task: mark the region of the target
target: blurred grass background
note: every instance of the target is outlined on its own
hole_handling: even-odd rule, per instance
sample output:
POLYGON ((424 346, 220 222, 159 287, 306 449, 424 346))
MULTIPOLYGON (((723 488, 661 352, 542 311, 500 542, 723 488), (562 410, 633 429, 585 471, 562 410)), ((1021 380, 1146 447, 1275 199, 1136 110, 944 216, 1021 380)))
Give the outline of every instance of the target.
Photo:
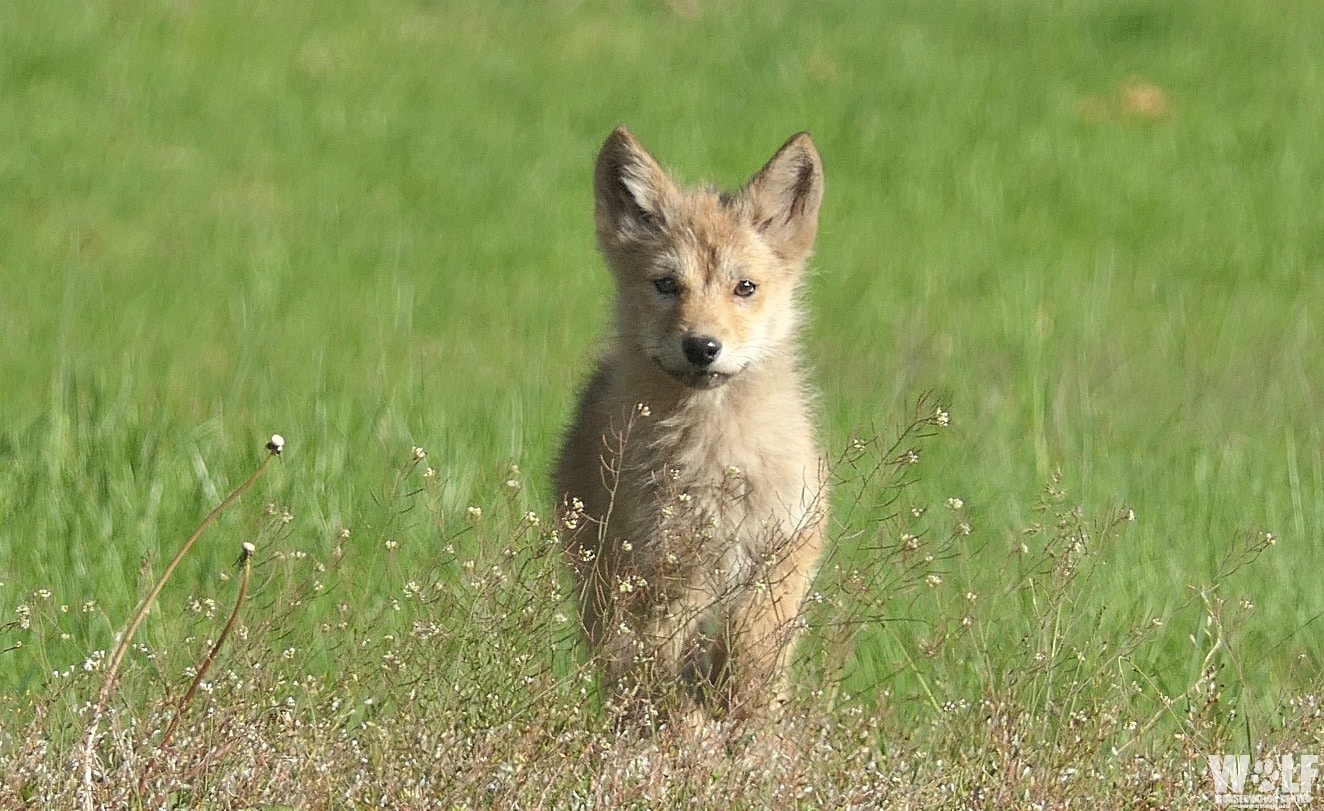
MULTIPOLYGON (((193 590, 207 590, 269 500, 294 514, 284 546, 328 550, 342 528, 353 528, 358 600, 376 603, 382 537, 397 538, 404 567, 429 568, 439 542, 435 524, 390 516, 383 493, 413 445, 426 448, 454 512, 499 498, 510 463, 521 465, 521 507, 547 510, 546 468, 573 396, 604 334, 610 289, 591 238, 590 162, 610 127, 624 122, 681 178, 738 185, 793 131, 812 130, 829 176, 805 343, 823 393, 824 439, 831 449, 900 423, 921 393, 941 392, 956 426, 925 451, 918 488, 930 507, 960 496, 973 528, 970 552, 945 563, 952 586, 979 590, 984 572, 1004 566, 1046 481, 1059 468, 1069 496, 1097 516, 1132 507, 1139 518, 1106 553, 1105 575, 1085 612, 1100 638, 1182 603, 1248 535, 1271 530, 1280 543, 1225 587, 1255 605, 1236 655, 1249 683, 1290 691, 1302 661, 1317 670, 1324 583, 1308 573, 1324 551, 1324 375, 1318 310, 1324 300, 1324 6, 1300 0, 796 3, 326 3, 10 2, 0 26, 0 624, 42 589, 73 609, 61 635, 8 628, 0 641, 0 682, 24 689, 110 643, 152 573, 212 505, 255 466, 267 434, 282 432, 290 445, 282 464, 187 562, 193 590)), ((1190 625, 1172 624, 1170 649, 1151 663, 1176 691, 1191 681, 1190 625)), ((855 677, 893 671, 882 639, 855 677)), ((147 633, 171 638, 166 611, 147 633)))

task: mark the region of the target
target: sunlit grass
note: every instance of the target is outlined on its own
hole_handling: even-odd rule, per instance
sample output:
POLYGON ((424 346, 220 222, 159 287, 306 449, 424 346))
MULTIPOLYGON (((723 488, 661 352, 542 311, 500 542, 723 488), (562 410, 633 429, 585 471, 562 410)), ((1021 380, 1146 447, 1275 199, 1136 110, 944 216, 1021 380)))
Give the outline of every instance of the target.
MULTIPOLYGON (((388 633, 402 584, 439 579, 448 553, 473 554, 547 508, 546 463, 605 327, 610 283, 592 249, 589 170, 596 147, 614 124, 627 123, 684 178, 734 185, 792 131, 811 129, 825 160, 828 185, 805 344, 821 388, 825 443, 836 452, 857 437, 891 436, 924 392, 940 392, 954 425, 924 449, 908 499, 948 536, 952 497, 971 532, 933 564, 941 583, 853 637, 839 683, 895 720, 931 719, 935 699, 969 700, 1022 663, 1036 600, 1019 585, 1050 522, 1037 517, 1050 481, 1093 527, 1131 510, 1136 518, 1091 550, 1091 576, 1063 608, 1064 639, 1120 645, 1145 629, 1126 665, 1147 676, 1145 702, 1181 694, 1202 677, 1210 615, 1230 620, 1223 645, 1243 745, 1274 727, 1279 702, 1311 690, 1324 588, 1305 572, 1324 551, 1324 340, 1318 321, 1324 272, 1323 11, 1311 3, 1021 3, 763 4, 758 11, 699 3, 522 7, 481 4, 340 6, 18 3, 0 32, 0 651, 0 692, 18 703, 108 647, 177 544, 251 469, 263 438, 279 429, 292 450, 190 556, 143 630, 145 644, 195 663, 240 542, 257 541, 254 601, 269 600, 273 655, 294 673, 331 673, 347 646, 388 633), (921 653, 968 615, 979 642, 921 653), (427 480, 400 479, 400 457, 426 447, 427 480), (1226 569, 1267 533, 1278 540, 1254 561, 1226 569), (311 557, 336 574, 299 570, 311 557)), ((905 530, 854 504, 848 486, 837 491, 834 561, 863 566, 874 538, 895 545, 905 530)), ((164 668, 127 695, 147 707, 183 677, 164 668)), ((89 695, 72 686, 56 690, 72 709, 89 695)))

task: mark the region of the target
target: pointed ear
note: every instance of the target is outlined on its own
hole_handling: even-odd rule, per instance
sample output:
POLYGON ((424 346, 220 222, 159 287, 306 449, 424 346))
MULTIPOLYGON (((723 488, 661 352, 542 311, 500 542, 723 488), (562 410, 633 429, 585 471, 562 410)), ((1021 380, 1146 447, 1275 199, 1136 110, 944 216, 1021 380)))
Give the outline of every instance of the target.
POLYGON ((818 214, 823 195, 824 183, 821 159, 808 133, 802 132, 790 138, 749 182, 742 193, 752 222, 778 254, 791 261, 804 261, 812 251, 817 230, 818 214))
POLYGON ((677 192, 674 184, 663 169, 626 128, 618 126, 606 140, 598 155, 594 183, 597 226, 600 236, 635 237, 654 230, 663 222, 668 203, 677 192))

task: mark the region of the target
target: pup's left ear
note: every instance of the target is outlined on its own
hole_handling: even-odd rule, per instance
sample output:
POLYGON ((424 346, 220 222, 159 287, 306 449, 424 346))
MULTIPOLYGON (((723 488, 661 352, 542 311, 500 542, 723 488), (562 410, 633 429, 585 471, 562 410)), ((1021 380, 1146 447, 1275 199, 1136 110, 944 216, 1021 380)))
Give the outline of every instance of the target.
POLYGON ((808 132, 802 132, 790 138, 748 183, 742 192, 753 224, 765 237, 776 252, 789 261, 803 261, 811 254, 817 230, 818 214, 823 195, 824 183, 821 160, 808 132))

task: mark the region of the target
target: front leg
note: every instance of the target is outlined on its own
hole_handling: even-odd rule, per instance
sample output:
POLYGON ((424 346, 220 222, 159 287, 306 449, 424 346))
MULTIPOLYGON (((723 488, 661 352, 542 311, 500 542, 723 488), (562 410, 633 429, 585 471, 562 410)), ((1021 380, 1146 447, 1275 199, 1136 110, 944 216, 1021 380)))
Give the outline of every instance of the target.
POLYGON ((698 588, 680 587, 654 600, 618 601, 617 621, 607 628, 603 647, 604 685, 617 704, 616 709, 628 726, 636 726, 641 722, 648 726, 671 723, 694 714, 699 710, 699 696, 693 673, 700 665, 705 645, 700 628, 706 616, 712 613, 714 602, 710 595, 698 588))
POLYGON ((725 635, 724 689, 731 713, 737 717, 760 716, 790 700, 789 668, 795 645, 802 630, 801 612, 804 599, 813 581, 822 548, 824 521, 820 519, 768 554, 763 569, 732 609, 725 635))

